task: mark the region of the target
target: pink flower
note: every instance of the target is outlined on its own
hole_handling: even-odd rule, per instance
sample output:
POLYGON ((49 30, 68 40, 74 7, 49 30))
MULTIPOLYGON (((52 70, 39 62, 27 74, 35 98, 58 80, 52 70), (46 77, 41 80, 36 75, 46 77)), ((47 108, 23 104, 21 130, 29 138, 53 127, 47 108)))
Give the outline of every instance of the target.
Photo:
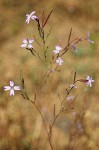
POLYGON ((88 42, 93 44, 95 42, 90 39, 90 34, 91 33, 87 32, 87 36, 86 39, 88 42))
POLYGON ((69 87, 72 88, 76 88, 78 87, 73 84, 70 84, 69 87))
POLYGON ((14 94, 14 90, 20 90, 20 86, 14 86, 14 82, 12 81, 10 81, 10 86, 4 86, 4 90, 7 91, 9 90, 10 92, 10 96, 14 95, 12 96, 16 95, 14 94))
POLYGON ((34 20, 38 18, 38 17, 34 15, 35 11, 31 12, 30 14, 26 14, 26 18, 27 17, 25 22, 28 24, 29 24, 30 20, 30 19, 34 20))
POLYGON ((59 46, 54 47, 56 48, 53 52, 56 54, 58 54, 60 50, 61 50, 63 49, 59 46))
POLYGON ((73 44, 71 45, 75 53, 76 52, 78 51, 76 46, 77 45, 73 44))
POLYGON ((59 66, 62 65, 63 61, 64 62, 59 56, 56 60, 56 62, 59 66))
POLYGON ((33 39, 27 40, 29 39, 23 39, 23 44, 20 46, 23 48, 29 48, 29 49, 33 48, 32 44, 30 44, 34 42, 34 40, 33 39))
POLYGON ((86 80, 86 85, 92 87, 92 84, 94 81, 91 77, 87 75, 86 80))
POLYGON ((75 97, 73 96, 68 96, 67 99, 67 101, 72 102, 73 101, 75 97))

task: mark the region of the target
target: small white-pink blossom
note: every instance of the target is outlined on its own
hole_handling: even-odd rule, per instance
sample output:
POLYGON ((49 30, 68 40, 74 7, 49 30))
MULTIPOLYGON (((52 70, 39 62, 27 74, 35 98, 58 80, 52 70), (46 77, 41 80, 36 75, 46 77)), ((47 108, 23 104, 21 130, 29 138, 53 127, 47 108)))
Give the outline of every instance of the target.
POLYGON ((73 49, 76 54, 78 50, 75 44, 72 44, 71 46, 73 49))
POLYGON ((28 25, 30 21, 30 19, 34 20, 38 18, 38 17, 34 15, 35 13, 35 11, 31 12, 30 14, 26 14, 26 21, 25 21, 28 25))
POLYGON ((88 74, 86 78, 87 82, 86 80, 86 85, 92 87, 92 83, 95 81, 91 78, 93 77, 90 77, 88 74))
POLYGON ((78 128, 79 132, 83 132, 83 128, 81 124, 79 122, 77 125, 77 130, 78 128))
POLYGON ((55 46, 56 49, 52 52, 56 53, 54 54, 58 54, 60 50, 61 50, 63 49, 59 46, 55 46))
POLYGON ((73 96, 68 96, 67 99, 67 101, 71 102, 72 101, 73 101, 75 97, 73 96))
POLYGON ((23 39, 23 44, 20 46, 23 48, 29 48, 29 49, 33 48, 32 43, 35 41, 33 39, 27 40, 29 39, 23 39))
POLYGON ((73 111, 72 114, 74 116, 78 115, 77 114, 77 112, 73 111))
POLYGON ((90 34, 91 33, 87 32, 87 38, 86 39, 88 42, 93 44, 95 42, 90 39, 90 34))
POLYGON ((20 86, 14 86, 14 82, 12 81, 10 81, 10 86, 4 86, 4 91, 10 91, 10 96, 14 96, 15 94, 14 95, 14 90, 20 90, 20 86))
POLYGON ((69 87, 72 88, 76 88, 78 87, 73 84, 70 84, 69 87))
POLYGON ((64 61, 59 57, 56 59, 56 62, 59 66, 63 64, 64 61))

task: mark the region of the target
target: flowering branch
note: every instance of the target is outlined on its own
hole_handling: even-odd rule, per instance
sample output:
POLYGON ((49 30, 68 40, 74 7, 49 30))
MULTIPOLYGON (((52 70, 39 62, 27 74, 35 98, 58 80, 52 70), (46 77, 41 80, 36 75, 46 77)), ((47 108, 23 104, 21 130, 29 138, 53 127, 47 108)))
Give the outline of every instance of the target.
POLYGON ((21 94, 23 97, 25 99, 31 102, 37 110, 41 117, 43 122, 46 133, 48 137, 49 142, 51 149, 52 150, 54 150, 53 147, 51 140, 50 135, 47 129, 46 125, 45 120, 41 111, 37 105, 36 102, 36 95, 35 93, 34 100, 32 100, 29 98, 24 86, 24 80, 22 77, 21 82, 21 94))
MULTIPOLYGON (((73 81, 69 86, 69 87, 65 89, 66 93, 62 100, 60 97, 60 94, 58 94, 58 98, 60 102, 60 108, 57 114, 56 113, 56 106, 54 103, 53 116, 54 116, 52 121, 50 124, 49 129, 47 129, 46 121, 45 120, 42 112, 36 102, 37 100, 37 96, 35 92, 34 96, 34 100, 31 100, 28 95, 27 91, 26 91, 24 83, 24 79, 21 74, 20 78, 21 82, 21 86, 15 86, 13 81, 10 81, 10 86, 4 86, 4 90, 6 91, 10 91, 10 96, 14 96, 15 95, 14 92, 16 90, 21 90, 21 94, 25 100, 27 100, 32 103, 38 112, 41 117, 43 122, 44 128, 46 132, 51 150, 55 150, 54 149, 52 142, 52 131, 56 121, 59 117, 63 111, 68 111, 66 110, 74 109, 72 106, 78 95, 77 93, 76 96, 72 98, 72 101, 66 106, 68 107, 64 107, 64 103, 66 100, 68 96, 75 87, 75 89, 77 88, 76 83, 79 82, 84 83, 88 86, 92 87, 92 83, 95 81, 88 75, 87 75, 86 79, 76 79, 76 72, 75 72, 73 77, 73 81)), ((22 46, 20 47, 25 48, 30 51, 32 55, 39 59, 42 64, 45 65, 47 61, 47 53, 49 49, 49 46, 46 46, 46 41, 48 38, 51 32, 51 30, 49 30, 49 32, 45 38, 45 32, 44 28, 46 25, 53 11, 52 9, 44 21, 44 11, 43 11, 41 23, 39 17, 35 16, 35 11, 31 12, 31 13, 26 15, 26 23, 29 24, 31 19, 36 21, 37 23, 37 27, 39 34, 40 38, 42 39, 43 47, 43 57, 33 46, 32 44, 35 40, 40 49, 42 44, 40 44, 34 34, 34 39, 29 39, 27 38, 23 39, 23 44, 20 45, 22 46)), ((43 89, 45 84, 47 80, 50 76, 50 74, 60 70, 59 68, 63 65, 64 61, 63 58, 62 58, 71 47, 73 48, 75 52, 77 52, 76 45, 83 40, 81 36, 71 40, 72 32, 72 27, 69 32, 67 43, 65 47, 63 49, 61 46, 57 44, 54 49, 52 55, 51 60, 49 60, 48 65, 48 67, 45 67, 45 73, 42 79, 42 82, 40 91, 43 96, 43 89)), ((90 38, 90 36, 89 31, 86 36, 86 38, 84 38, 84 40, 86 40, 91 43, 93 44, 94 43, 90 38)), ((80 126, 79 127, 80 129, 80 126)))

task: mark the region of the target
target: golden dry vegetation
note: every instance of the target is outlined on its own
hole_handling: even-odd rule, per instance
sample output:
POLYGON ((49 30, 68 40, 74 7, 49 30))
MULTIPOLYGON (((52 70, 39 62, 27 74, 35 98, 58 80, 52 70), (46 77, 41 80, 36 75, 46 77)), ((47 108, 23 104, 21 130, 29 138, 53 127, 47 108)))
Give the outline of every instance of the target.
MULTIPOLYGON (((44 117, 48 129, 53 119, 53 109, 55 103, 56 109, 56 115, 59 111, 60 107, 60 102, 57 94, 60 93, 60 97, 63 98, 70 83, 73 78, 73 73, 76 71, 78 79, 85 79, 87 75, 92 76, 95 81, 92 87, 86 87, 85 83, 77 83, 77 89, 74 89, 70 94, 70 96, 77 94, 77 98, 73 104, 73 108, 63 112, 56 121, 52 133, 52 142, 55 150, 99 150, 99 93, 98 89, 99 85, 99 67, 98 63, 99 57, 99 1, 97 0, 92 1, 88 0, 49 0, 51 1, 43 0, 19 0, 15 1, 11 0, 0 0, 0 73, 0 85, 1 89, 0 96, 0 150, 50 150, 50 146, 48 140, 41 117, 32 103, 22 98, 20 91, 15 91, 15 96, 9 96, 9 92, 4 92, 3 87, 4 85, 8 85, 10 80, 14 81, 16 85, 20 85, 20 69, 25 81, 25 86, 30 98, 34 99, 35 92, 37 97, 36 101, 44 117), (46 17, 52 9, 53 12, 45 28, 46 33, 52 28, 47 44, 49 48, 46 64, 42 65, 42 63, 27 50, 20 47, 23 38, 32 38, 36 37, 37 41, 42 42, 39 36, 35 21, 31 21, 28 26, 25 22, 25 15, 35 10, 37 16, 41 18, 43 10, 46 17), (68 36, 72 26, 72 32, 71 39, 73 39, 80 36, 85 37, 88 30, 91 34, 91 38, 94 40, 94 44, 91 44, 86 41, 77 44, 78 52, 75 54, 71 48, 63 57, 65 63, 60 68, 60 72, 53 73, 48 79, 42 90, 42 82, 45 70, 48 66, 48 62, 51 54, 57 44, 61 45, 62 48, 67 44, 68 36)), ((38 50, 41 56, 43 48, 39 47, 35 41, 32 45, 38 50)), ((67 107, 68 101, 63 107, 67 107)))

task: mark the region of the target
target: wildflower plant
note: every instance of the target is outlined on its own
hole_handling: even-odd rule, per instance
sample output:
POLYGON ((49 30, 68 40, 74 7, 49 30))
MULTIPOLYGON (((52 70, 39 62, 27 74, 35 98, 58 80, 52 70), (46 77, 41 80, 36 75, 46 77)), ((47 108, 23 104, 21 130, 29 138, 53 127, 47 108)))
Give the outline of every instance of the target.
MULTIPOLYGON (((73 89, 77 90, 78 89, 77 82, 83 83, 88 86, 92 87, 92 83, 95 81, 88 75, 87 75, 86 79, 77 79, 77 75, 76 71, 74 71, 73 76, 73 80, 69 86, 68 84, 68 88, 65 88, 65 96, 63 97, 62 95, 62 98, 59 92, 57 95, 58 100, 59 98, 60 106, 59 110, 56 114, 57 105, 55 104, 53 104, 53 113, 51 123, 50 121, 49 126, 46 125, 46 121, 44 117, 43 112, 41 108, 39 103, 41 103, 39 99, 40 99, 42 95, 42 100, 43 98, 45 93, 43 91, 44 87, 45 89, 46 82, 48 82, 51 80, 48 80, 53 72, 54 73, 55 73, 59 71, 62 65, 63 66, 64 65, 66 53, 71 50, 73 49, 75 53, 76 52, 79 50, 76 47, 79 43, 87 40, 91 44, 95 43, 90 39, 90 35, 88 31, 87 35, 88 36, 84 38, 82 37, 78 37, 72 40, 71 41, 72 33, 72 27, 69 32, 68 39, 67 43, 63 46, 62 47, 57 44, 53 47, 53 51, 50 58, 49 56, 48 50, 50 49, 48 45, 46 43, 51 33, 51 31, 50 31, 47 33, 45 33, 45 27, 47 24, 53 11, 53 9, 48 15, 45 19, 44 11, 42 14, 42 19, 35 15, 35 11, 33 11, 29 14, 26 15, 26 19, 25 21, 26 25, 32 22, 33 21, 35 21, 37 25, 37 29, 42 42, 41 44, 35 39, 37 38, 31 39, 28 38, 30 37, 25 37, 23 40, 23 44, 19 45, 22 46, 20 47, 30 51, 33 56, 34 56, 33 59, 37 59, 36 58, 41 62, 41 65, 46 65, 44 64, 48 63, 43 76, 41 88, 39 92, 40 93, 41 91, 41 95, 40 96, 35 91, 34 95, 34 99, 33 97, 32 100, 27 92, 25 85, 25 81, 23 77, 22 72, 20 77, 21 81, 21 85, 19 86, 14 86, 14 82, 12 81, 10 81, 10 86, 4 86, 4 90, 6 91, 9 90, 10 92, 10 96, 14 95, 14 90, 20 90, 21 92, 22 97, 26 100, 27 100, 32 104, 34 105, 42 119, 43 123, 50 147, 51 150, 54 150, 53 139, 52 141, 53 133, 53 129, 56 122, 56 121, 62 113, 63 112, 68 110, 73 109, 73 105, 72 105, 75 101, 77 97, 77 93, 75 96, 70 96, 70 94, 73 89), (42 49, 43 49, 40 54, 32 44, 34 43, 37 44, 42 49), (66 108, 64 104, 66 101, 68 101, 68 104, 66 108), (51 59, 48 62, 46 61, 48 57, 51 59), (40 46, 43 45, 42 47, 40 46), (42 52, 42 56, 41 54, 42 52), (64 55, 64 59, 63 57, 64 55)), ((82 122, 77 122, 77 124, 76 128, 81 132, 83 132, 82 122)), ((76 112, 72 113, 75 114, 75 121, 82 116, 78 117, 77 116, 76 112)), ((70 142, 69 145, 67 147, 69 150, 70 142)), ((39 67, 38 65, 38 67, 37 70, 39 67)), ((72 132, 71 135, 72 137, 72 132)))

